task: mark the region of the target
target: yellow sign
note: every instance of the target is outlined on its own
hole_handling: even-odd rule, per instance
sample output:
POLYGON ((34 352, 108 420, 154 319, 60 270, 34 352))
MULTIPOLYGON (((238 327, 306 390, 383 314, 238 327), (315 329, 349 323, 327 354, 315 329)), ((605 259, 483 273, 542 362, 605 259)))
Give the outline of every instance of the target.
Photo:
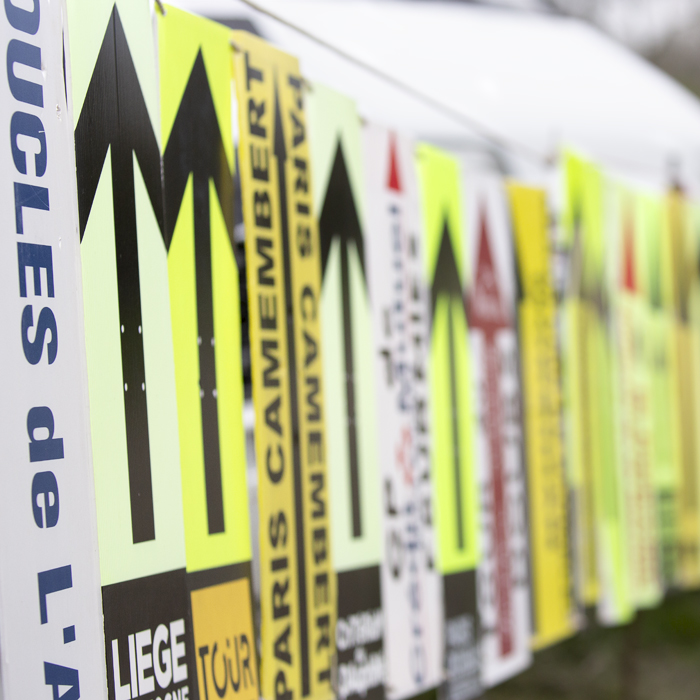
POLYGON ((444 575, 475 569, 480 557, 478 532, 479 502, 475 467, 473 435, 472 373, 468 331, 463 294, 464 250, 462 236, 461 183, 458 161, 440 150, 422 143, 417 150, 417 166, 421 188, 427 274, 430 286, 432 313, 430 360, 432 453, 435 487, 435 515, 438 537, 438 568, 444 575))
POLYGON ((678 576, 680 584, 689 587, 700 585, 700 530, 697 427, 696 419, 698 408, 695 387, 696 361, 693 355, 693 339, 694 331, 690 316, 695 260, 689 254, 688 205, 680 193, 672 192, 667 199, 666 259, 668 266, 666 281, 667 300, 673 316, 670 353, 675 401, 672 409, 674 414, 674 441, 677 460, 679 490, 678 505, 678 576))
POLYGON ((593 368, 591 338, 596 320, 594 302, 599 265, 595 226, 599 208, 594 198, 595 189, 593 167, 571 154, 567 154, 565 162, 567 205, 564 215, 565 246, 569 261, 562 311, 562 370, 567 472, 572 493, 575 546, 574 547, 577 599, 587 605, 596 604, 599 592, 595 540, 594 466, 596 457, 594 453, 595 435, 595 390, 589 374, 593 368))
POLYGON ((559 361, 557 356, 555 319, 556 311, 550 271, 546 200, 543 191, 512 183, 509 188, 521 291, 519 307, 523 393, 529 488, 531 545, 534 609, 534 648, 541 648, 572 634, 576 629, 574 608, 572 604, 567 515, 567 498, 564 474, 559 381, 559 361))
POLYGON ((191 600, 194 637, 197 660, 199 695, 200 700, 256 700, 258 696, 255 639, 250 612, 251 608, 250 583, 244 578, 191 592, 191 600))
POLYGON ((187 569, 192 572, 251 560, 243 421, 243 399, 239 288, 238 270, 233 249, 233 149, 230 130, 232 62, 227 28, 169 6, 166 15, 158 15, 166 231, 179 427, 187 569))
MULTIPOLYGON (((697 264, 700 254, 699 246, 700 220, 698 216, 699 209, 696 204, 691 204, 686 200, 685 204, 686 240, 685 253, 683 257, 686 279, 688 306, 688 333, 690 337, 689 345, 691 381, 691 388, 694 398, 693 406, 694 410, 693 416, 686 417, 687 425, 693 433, 695 440, 694 450, 695 456, 695 470, 696 488, 700 491, 700 445, 696 430, 697 422, 700 418, 700 276, 697 264)), ((700 537, 700 533, 696 525, 695 537, 700 537)), ((700 501, 696 491, 696 504, 700 501)), ((689 530, 689 538, 693 538, 693 533, 689 530)), ((700 513, 697 521, 700 525, 700 513)))
POLYGON ((331 560, 320 329, 321 270, 319 236, 312 208, 311 174, 304 107, 304 86, 297 60, 247 33, 234 31, 235 71, 239 113, 239 157, 246 253, 253 394, 256 416, 255 437, 259 484, 262 660, 261 677, 262 696, 268 700, 331 699, 331 667, 335 644, 335 584, 331 560))
POLYGON ((646 286, 649 305, 647 332, 649 347, 648 358, 651 380, 652 436, 652 459, 657 508, 657 516, 660 544, 661 568, 664 584, 670 586, 678 586, 680 573, 678 565, 679 521, 678 515, 679 493, 679 459, 674 438, 676 425, 675 408, 676 387, 675 382, 675 355, 672 349, 675 323, 672 311, 670 287, 667 282, 671 273, 668 258, 670 254, 664 217, 666 198, 654 197, 646 200, 644 218, 647 282, 646 286))
POLYGON ((637 197, 621 189, 618 199, 616 273, 617 286, 614 309, 617 326, 618 377, 619 385, 619 452, 624 479, 625 507, 632 601, 638 607, 650 607, 658 603, 662 593, 656 504, 653 475, 653 440, 652 385, 648 357, 652 349, 649 331, 649 308, 645 303, 643 293, 646 281, 640 262, 644 241, 640 233, 637 197))

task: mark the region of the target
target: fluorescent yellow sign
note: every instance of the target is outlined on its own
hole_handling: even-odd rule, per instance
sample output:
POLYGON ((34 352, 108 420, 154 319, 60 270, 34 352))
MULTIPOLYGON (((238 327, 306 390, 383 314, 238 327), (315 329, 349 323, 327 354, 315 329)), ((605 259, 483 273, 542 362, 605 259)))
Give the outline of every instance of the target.
POLYGON ((616 624, 629 620, 633 612, 629 582, 628 553, 622 474, 618 451, 616 424, 618 412, 617 364, 613 344, 616 337, 611 321, 611 294, 608 270, 610 252, 614 247, 605 233, 605 180, 600 170, 591 163, 569 153, 565 163, 567 202, 564 215, 565 242, 570 252, 563 322, 563 378, 565 397, 565 430, 569 471, 577 495, 576 534, 580 601, 597 604, 598 619, 605 624, 616 624))
POLYGON ((437 533, 437 569, 443 577, 445 679, 438 692, 440 697, 468 699, 480 695, 480 657, 476 630, 478 622, 477 578, 480 551, 479 532, 479 488, 475 467, 473 380, 464 294, 465 251, 463 230, 462 191, 459 163, 454 157, 432 146, 422 144, 417 147, 416 156, 423 218, 424 266, 430 290, 431 320, 429 355, 431 449, 433 483, 433 509, 437 533))
POLYGON ((617 338, 619 397, 619 452, 624 479, 625 505, 632 602, 638 607, 651 607, 659 601, 661 594, 660 567, 655 492, 653 487, 651 385, 651 378, 647 356, 651 348, 647 331, 649 315, 642 293, 646 275, 642 275, 639 263, 644 242, 640 234, 636 197, 629 192, 621 191, 618 197, 616 274, 615 317, 617 325, 617 338))
POLYGON ((243 402, 238 271, 233 249, 233 151, 230 130, 232 65, 228 30, 220 25, 171 7, 158 21, 166 220, 166 235, 178 409, 187 569, 192 572, 251 560, 242 406, 243 402))
POLYGON ((331 560, 320 332, 321 269, 319 237, 312 207, 311 174, 304 107, 304 85, 296 59, 243 32, 233 32, 240 135, 239 154, 245 235, 253 393, 256 415, 255 436, 259 483, 262 665, 261 672, 262 696, 268 699, 332 698, 331 667, 335 644, 335 585, 331 560))
POLYGON ((563 303, 562 369, 567 471, 573 499, 577 599, 588 606, 596 603, 598 596, 598 583, 595 538, 594 469, 594 389, 589 374, 592 369, 590 339, 594 323, 592 303, 596 279, 595 271, 599 269, 595 233, 592 229, 595 222, 595 203, 592 199, 593 190, 589 186, 589 165, 569 153, 565 159, 566 191, 567 197, 564 218, 565 243, 569 264, 563 303))
POLYGON ((479 555, 478 530, 478 490, 474 466, 472 383, 467 323, 463 297, 463 245, 460 179, 458 163, 446 153, 426 145, 418 147, 418 171, 421 188, 427 276, 431 287, 432 320, 430 361, 431 399, 432 460, 435 483, 435 516, 438 534, 438 569, 445 574, 475 569, 479 555))
POLYGON ((650 368, 652 399, 652 459, 660 543, 661 570, 665 586, 674 586, 680 583, 678 562, 679 524, 679 456, 674 437, 676 433, 675 414, 676 409, 675 358, 673 351, 673 341, 675 325, 672 311, 670 286, 667 282, 671 273, 669 261, 670 251, 667 242, 667 229, 664 220, 666 202, 662 197, 645 203, 644 223, 647 278, 646 290, 649 303, 648 337, 649 347, 648 360, 650 368))
POLYGON ((664 238, 667 248, 667 296, 673 318, 670 353, 675 397, 674 416, 674 439, 677 458, 677 479, 679 484, 678 513, 678 566, 679 582, 686 587, 693 587, 700 584, 700 527, 697 428, 696 418, 698 409, 695 388, 696 363, 693 354, 693 329, 690 322, 691 291, 693 284, 695 260, 689 256, 688 205, 680 193, 674 192, 668 195, 666 214, 666 234, 664 238))
POLYGON ((559 362, 556 349, 555 302, 550 273, 546 199, 543 191, 511 183, 509 190, 522 295, 519 306, 524 415, 528 470, 534 611, 534 648, 541 648, 572 634, 576 628, 572 602, 567 515, 567 500, 561 437, 561 400, 559 386, 559 362))

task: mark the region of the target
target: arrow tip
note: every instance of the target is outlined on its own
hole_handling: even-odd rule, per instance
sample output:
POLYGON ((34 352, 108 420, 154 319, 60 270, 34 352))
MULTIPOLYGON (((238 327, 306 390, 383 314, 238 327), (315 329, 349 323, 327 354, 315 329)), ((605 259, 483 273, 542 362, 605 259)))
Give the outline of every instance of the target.
POLYGON ((279 161, 282 161, 286 159, 286 146, 281 111, 279 95, 277 84, 275 82, 275 101, 274 134, 274 139, 273 150, 279 161))
POLYGON ((498 276, 492 253, 487 211, 483 202, 479 209, 479 236, 477 260, 473 290, 469 300, 470 319, 474 325, 482 326, 501 325, 506 325, 508 320, 504 307, 498 276))
POLYGON ((392 133, 390 134, 389 175, 387 188, 398 192, 402 191, 401 183, 399 177, 399 173, 396 148, 396 140, 395 135, 392 133))
POLYGON ((624 236, 623 263, 623 288, 633 293, 637 291, 634 260, 635 255, 634 250, 634 227, 631 212, 628 212, 625 228, 624 236))

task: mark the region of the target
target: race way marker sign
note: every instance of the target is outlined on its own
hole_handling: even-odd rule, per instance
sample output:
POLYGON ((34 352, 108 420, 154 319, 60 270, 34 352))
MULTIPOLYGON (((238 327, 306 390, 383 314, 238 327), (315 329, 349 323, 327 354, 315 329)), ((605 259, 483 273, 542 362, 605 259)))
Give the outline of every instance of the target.
POLYGON ((569 554, 569 535, 561 431, 561 399, 559 387, 559 360, 556 347, 555 302, 550 266, 546 196, 543 190, 511 182, 509 193, 519 280, 518 312, 521 344, 520 348, 522 372, 524 421, 528 476, 531 571, 533 596, 533 648, 540 649, 573 634, 576 629, 576 611, 573 599, 572 578, 569 554))
POLYGON ((258 665, 253 621, 250 570, 251 549, 244 442, 239 277, 233 248, 234 160, 231 124, 233 57, 227 27, 166 6, 165 14, 158 13, 158 24, 165 211, 165 241, 167 248, 179 423, 187 575, 194 641, 197 652, 197 679, 200 699, 258 700, 258 665))
POLYGON ((364 187, 360 121, 352 99, 315 83, 308 97, 309 134, 314 178, 314 208, 318 211, 323 281, 322 294, 322 319, 326 420, 328 440, 327 452, 331 505, 331 525, 334 569, 337 573, 337 618, 336 641, 338 654, 337 687, 338 698, 381 700, 384 696, 383 621, 379 566, 382 552, 380 486, 374 389, 375 377, 364 228, 364 187))
POLYGON ((614 282, 613 310, 617 327, 615 350, 617 354, 619 456, 623 477, 627 533, 629 580, 632 605, 641 609, 656 606, 663 595, 662 584, 661 553, 658 532, 657 506, 653 478, 653 437, 651 401, 652 393, 651 374, 648 358, 651 336, 648 332, 650 315, 644 292, 647 278, 640 266, 644 244, 639 227, 637 195, 617 185, 614 190, 615 225, 613 242, 614 282))
MULTIPOLYGON (((565 157, 564 170, 566 197, 562 223, 571 250, 568 271, 568 288, 575 293, 568 301, 567 335, 570 339, 567 354, 571 382, 567 390, 574 393, 578 390, 581 406, 578 428, 571 427, 570 438, 578 435, 577 445, 587 445, 586 453, 593 481, 594 535, 594 562, 598 586, 597 617, 602 624, 613 625, 629 621, 634 613, 630 591, 623 473, 618 454, 617 418, 619 410, 617 378, 620 369, 616 359, 616 335, 613 323, 610 263, 615 241, 605 234, 610 207, 605 207, 606 182, 598 167, 568 152, 565 157), (580 434, 583 430, 589 431, 585 441, 580 434), (578 333, 581 339, 574 345, 578 333)), ((580 471, 579 478, 581 483, 584 472, 580 471)))
POLYGON ((196 694, 196 656, 189 617, 175 374, 170 306, 167 251, 164 239, 164 217, 156 49, 150 2, 146 0, 68 0, 74 110, 76 161, 91 421, 109 698, 115 700, 136 696, 150 700, 170 694, 183 699, 196 694))
POLYGON ((666 199, 663 195, 646 196, 644 222, 647 258, 645 266, 648 271, 647 295, 649 304, 647 325, 650 347, 647 357, 651 373, 652 449, 653 481, 655 489, 662 577, 665 588, 673 587, 679 583, 679 535, 680 483, 677 465, 679 456, 674 447, 674 411, 669 411, 667 406, 673 406, 676 394, 674 389, 673 358, 674 315, 671 302, 672 290, 667 282, 670 269, 665 258, 669 251, 665 243, 667 231, 663 224, 666 199))
POLYGON ((430 384, 431 388, 432 464, 435 488, 434 505, 437 539, 437 564, 443 578, 445 667, 447 677, 439 690, 443 700, 467 700, 481 693, 476 582, 476 570, 479 560, 479 497, 473 435, 473 382, 466 313, 463 295, 465 257, 462 206, 463 193, 459 163, 445 152, 427 145, 419 145, 417 158, 423 217, 424 263, 431 295, 430 384))
POLYGON ((331 675, 335 644, 336 596, 331 547, 321 332, 321 249, 314 211, 303 81, 297 60, 246 32, 234 32, 236 89, 239 114, 239 154, 246 255, 258 487, 260 538, 261 611, 261 694, 267 700, 331 699, 331 675))
POLYGON ((674 446, 679 494, 677 505, 678 529, 678 582, 687 589, 700 585, 700 481, 698 469, 699 455, 696 422, 699 408, 694 375, 697 371, 692 348, 697 346, 697 330, 691 320, 693 281, 695 277, 688 253, 689 237, 688 203, 681 192, 672 191, 667 195, 665 205, 665 221, 662 257, 664 261, 664 283, 668 307, 673 319, 669 351, 671 363, 673 400, 672 405, 674 446))
POLYGON ((518 344, 517 333, 515 262, 507 199, 502 180, 496 175, 467 173, 467 246, 470 271, 467 294, 477 418, 476 449, 481 487, 481 532, 482 556, 478 571, 478 591, 481 637, 481 675, 484 686, 490 687, 524 670, 531 662, 530 639, 531 632, 528 529, 518 344))
POLYGON ((3 467, 0 478, 0 522, 4 535, 0 544, 0 637, 1 655, 0 696, 7 698, 69 699, 106 697, 105 670, 89 424, 78 219, 70 96, 70 57, 64 56, 65 6, 61 1, 7 2, 0 11, 0 35, 7 61, 0 112, 5 142, 0 197, 4 214, 0 261, 0 326, 3 330, 0 414, 3 425, 3 467))
POLYGON ((595 332, 594 302, 596 270, 601 259, 599 242, 595 236, 593 207, 596 203, 586 188, 587 164, 566 153, 563 166, 565 194, 561 248, 565 251, 566 271, 562 276, 561 305, 562 388, 565 459, 569 492, 572 553, 576 600, 579 605, 592 606, 598 602, 600 572, 597 558, 595 484, 596 467, 602 445, 597 439, 596 422, 599 416, 596 400, 596 374, 590 374, 595 356, 591 340, 595 332))
POLYGON ((363 128, 366 188, 367 266, 373 309, 377 414, 382 485, 384 552, 381 568, 385 632, 386 695, 390 698, 408 698, 440 684, 443 676, 443 638, 442 579, 437 567, 430 437, 430 383, 429 366, 430 334, 430 296, 425 272, 419 194, 413 142, 370 123, 363 128))

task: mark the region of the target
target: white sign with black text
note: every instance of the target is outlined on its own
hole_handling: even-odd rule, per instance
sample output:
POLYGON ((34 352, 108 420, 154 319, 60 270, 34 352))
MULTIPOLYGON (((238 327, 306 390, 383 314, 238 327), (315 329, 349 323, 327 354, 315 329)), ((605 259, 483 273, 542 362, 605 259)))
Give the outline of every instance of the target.
POLYGON ((381 574, 383 607, 385 616, 385 650, 386 696, 391 700, 410 697, 440 684, 443 673, 443 628, 442 579, 436 568, 433 525, 428 403, 429 299, 422 257, 419 205, 413 143, 377 126, 365 126, 364 137, 367 194, 366 245, 370 293, 373 309, 376 367, 378 435, 382 483, 384 552, 381 574))

